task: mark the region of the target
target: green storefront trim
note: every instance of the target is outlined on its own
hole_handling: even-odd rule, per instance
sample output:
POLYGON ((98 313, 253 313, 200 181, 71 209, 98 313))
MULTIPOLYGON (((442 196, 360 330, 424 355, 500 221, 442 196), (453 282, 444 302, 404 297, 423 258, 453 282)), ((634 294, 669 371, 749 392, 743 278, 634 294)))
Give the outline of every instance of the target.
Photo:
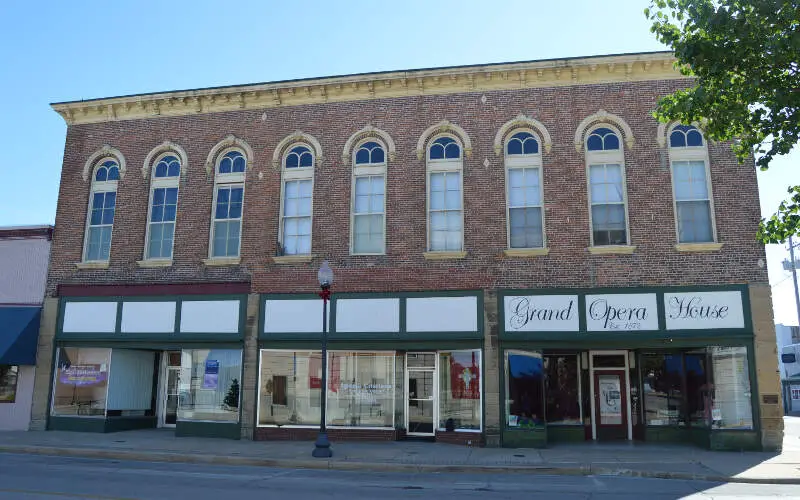
POLYGON ((179 420, 176 425, 175 434, 179 437, 206 437, 232 439, 238 440, 241 439, 241 423, 219 422, 181 421, 179 420))
POLYGON ((157 420, 155 416, 119 417, 91 417, 69 416, 50 416, 48 423, 48 430, 107 433, 143 429, 149 429, 156 428, 157 424, 157 420))

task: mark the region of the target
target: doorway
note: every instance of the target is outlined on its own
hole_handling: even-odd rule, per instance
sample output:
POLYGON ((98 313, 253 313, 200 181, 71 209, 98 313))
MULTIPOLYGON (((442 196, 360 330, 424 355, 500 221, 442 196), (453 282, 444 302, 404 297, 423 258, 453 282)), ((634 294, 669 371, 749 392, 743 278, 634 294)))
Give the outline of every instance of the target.
POLYGON ((436 386, 437 382, 436 367, 437 357, 436 353, 427 352, 423 353, 408 353, 406 357, 406 429, 409 436, 431 437, 435 436, 435 428, 437 401, 436 396, 438 392, 436 386))
POLYGON ((160 427, 174 428, 176 426, 179 400, 179 387, 181 367, 181 351, 167 351, 163 353, 164 360, 162 364, 162 377, 160 409, 159 422, 160 427))
POLYGON ((592 396, 592 431, 593 439, 602 441, 611 440, 631 440, 631 421, 629 396, 630 392, 628 374, 628 358, 627 351, 592 351, 590 355, 591 384, 592 396))

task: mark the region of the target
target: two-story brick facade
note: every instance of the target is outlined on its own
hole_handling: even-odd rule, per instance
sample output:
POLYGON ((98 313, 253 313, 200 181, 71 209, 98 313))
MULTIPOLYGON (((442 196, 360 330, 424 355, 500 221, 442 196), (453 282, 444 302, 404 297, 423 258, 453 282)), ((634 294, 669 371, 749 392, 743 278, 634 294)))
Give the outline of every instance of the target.
POLYGON ((335 273, 329 325, 327 423, 334 438, 397 439, 414 436, 486 445, 544 445, 547 441, 607 439, 689 441, 716 448, 779 448, 782 429, 771 304, 763 248, 754 238, 760 216, 754 163, 737 164, 728 144, 708 143, 696 125, 660 124, 650 115, 659 97, 691 83, 674 69, 669 53, 636 54, 368 74, 121 97, 54 104, 68 127, 38 365, 34 421, 39 428, 107 430, 174 425, 178 433, 265 439, 312 438, 320 419, 322 306, 315 277, 322 259, 329 261, 335 273))

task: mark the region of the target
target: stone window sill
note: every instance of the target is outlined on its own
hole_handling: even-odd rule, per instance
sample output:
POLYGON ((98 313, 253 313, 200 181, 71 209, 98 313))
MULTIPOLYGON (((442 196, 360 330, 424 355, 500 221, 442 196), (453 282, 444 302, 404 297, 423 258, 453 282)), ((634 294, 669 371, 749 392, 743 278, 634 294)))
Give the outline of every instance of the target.
POLYGON ((524 249, 520 248, 516 249, 505 249, 503 254, 507 257, 527 257, 544 256, 549 254, 550 249, 546 247, 542 248, 530 248, 524 249))
POLYGON ((76 263, 75 266, 79 269, 89 270, 90 269, 109 269, 109 261, 92 261, 90 262, 84 262, 76 263))
POLYGON ((679 243, 675 245, 675 249, 680 252, 706 252, 719 251, 722 247, 724 243, 679 243))
POLYGON ((463 259, 466 257, 467 253, 466 251, 430 251, 428 252, 424 252, 423 255, 426 260, 440 260, 463 259))
POLYGON ((596 255, 630 254, 634 253, 636 246, 634 245, 608 245, 606 246, 594 246, 588 248, 589 253, 596 255))
POLYGON ((239 265, 242 260, 238 257, 233 257, 219 258, 215 258, 203 259, 203 264, 210 267, 221 266, 230 266, 239 265))
POLYGON ((173 263, 172 259, 144 259, 136 262, 138 267, 145 268, 153 268, 170 267, 173 263))
POLYGON ((293 255, 275 256, 271 258, 275 264, 287 264, 304 263, 311 262, 315 256, 312 254, 306 254, 304 255, 293 255))

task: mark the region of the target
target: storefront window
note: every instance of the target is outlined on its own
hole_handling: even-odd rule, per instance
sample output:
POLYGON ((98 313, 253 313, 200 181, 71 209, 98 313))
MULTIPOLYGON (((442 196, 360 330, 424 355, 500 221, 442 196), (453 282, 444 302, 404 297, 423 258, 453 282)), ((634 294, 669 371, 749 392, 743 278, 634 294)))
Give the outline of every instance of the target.
POLYGON ((710 347, 713 367, 713 406, 711 412, 712 424, 714 428, 723 429, 753 429, 753 424, 750 381, 747 356, 747 349, 743 347, 710 347))
POLYGON ((321 351, 312 352, 308 351, 285 351, 261 350, 258 418, 258 425, 311 425, 318 426, 320 422, 321 360, 321 351))
POLYGON ((506 351, 506 404, 507 426, 514 428, 531 428, 544 427, 543 368, 542 354, 519 351, 506 351))
POLYGON ((238 349, 194 349, 192 350, 183 350, 181 356, 181 375, 179 379, 179 397, 178 420, 191 421, 237 422, 239 417, 241 367, 242 350, 238 349))
POLYGON ((16 398, 16 393, 18 374, 18 366, 0 365, 0 403, 14 403, 16 398))
POLYGON ((685 374, 686 378, 687 410, 687 414, 691 425, 696 427, 703 426, 707 427, 710 421, 712 404, 711 399, 711 385, 708 378, 710 374, 708 373, 709 359, 708 354, 704 348, 699 350, 687 352, 684 357, 685 374))
POLYGON ((472 430, 481 430, 481 352, 477 350, 440 353, 439 374, 439 428, 445 430, 467 429, 472 430))
POLYGON ((329 378, 328 383, 326 416, 328 425, 352 427, 393 427, 394 373, 395 357, 393 353, 341 352, 329 352, 328 368, 329 378))
POLYGON ((579 388, 579 380, 578 359, 577 355, 544 355, 546 411, 546 421, 548 425, 582 425, 579 388))
POLYGON ((106 410, 107 392, 111 353, 111 349, 61 347, 58 352, 53 397, 52 414, 59 416, 69 415, 86 416, 104 416, 106 410))
POLYGON ((683 406, 683 392, 682 388, 683 368, 682 354, 645 354, 641 356, 645 413, 645 423, 652 426, 685 425, 686 421, 683 406))

